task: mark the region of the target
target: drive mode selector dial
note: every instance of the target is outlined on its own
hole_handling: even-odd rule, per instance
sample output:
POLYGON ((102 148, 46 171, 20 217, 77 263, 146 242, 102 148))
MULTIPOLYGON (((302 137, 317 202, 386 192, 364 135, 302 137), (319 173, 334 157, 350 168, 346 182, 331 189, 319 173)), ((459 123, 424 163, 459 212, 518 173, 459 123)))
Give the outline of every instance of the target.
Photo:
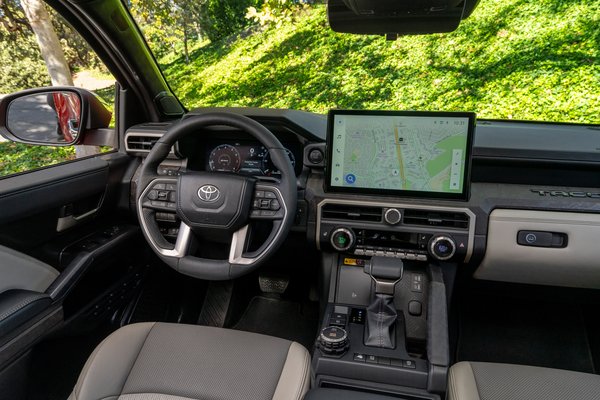
POLYGON ((348 338, 347 332, 343 329, 339 327, 333 326, 323 328, 319 336, 319 347, 323 353, 330 355, 338 355, 342 354, 347 351, 349 343, 348 338))
POLYGON ((443 235, 433 236, 429 243, 429 251, 432 256, 438 260, 443 261, 447 260, 453 257, 456 251, 456 244, 453 238, 449 236, 443 235))
POLYGON ((330 242, 334 249, 341 252, 349 250, 354 245, 355 241, 355 235, 353 231, 347 228, 337 228, 332 231, 330 237, 330 242))

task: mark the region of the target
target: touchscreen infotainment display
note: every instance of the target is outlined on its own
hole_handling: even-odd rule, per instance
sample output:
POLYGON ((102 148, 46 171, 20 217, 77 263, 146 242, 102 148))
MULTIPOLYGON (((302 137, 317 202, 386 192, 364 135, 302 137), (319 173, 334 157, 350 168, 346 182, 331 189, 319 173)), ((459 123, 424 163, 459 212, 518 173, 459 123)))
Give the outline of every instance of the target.
POLYGON ((328 156, 327 185, 329 191, 345 191, 365 193, 377 193, 423 197, 433 197, 463 199, 467 197, 472 140, 476 116, 471 113, 384 111, 361 111, 333 110, 329 112, 328 131, 328 156))

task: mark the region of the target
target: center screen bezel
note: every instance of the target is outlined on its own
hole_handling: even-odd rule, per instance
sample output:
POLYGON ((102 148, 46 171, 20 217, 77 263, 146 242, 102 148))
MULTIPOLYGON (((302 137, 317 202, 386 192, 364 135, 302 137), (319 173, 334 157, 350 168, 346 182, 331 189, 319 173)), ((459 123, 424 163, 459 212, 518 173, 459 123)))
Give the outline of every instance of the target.
POLYGON ((475 113, 465 112, 441 112, 419 111, 393 111, 371 110, 330 110, 328 114, 327 137, 327 160, 325 170, 325 191, 333 193, 352 193, 369 195, 373 194, 419 198, 447 199, 448 200, 468 200, 470 189, 470 176, 471 172, 473 140, 476 122, 476 117, 475 113), (360 187, 336 186, 331 185, 332 172, 334 121, 337 115, 348 115, 372 117, 373 116, 397 116, 414 117, 443 118, 447 117, 454 118, 464 118, 468 119, 467 135, 467 140, 465 152, 465 162, 463 174, 463 183, 462 192, 452 193, 446 192, 393 189, 364 188, 360 187))

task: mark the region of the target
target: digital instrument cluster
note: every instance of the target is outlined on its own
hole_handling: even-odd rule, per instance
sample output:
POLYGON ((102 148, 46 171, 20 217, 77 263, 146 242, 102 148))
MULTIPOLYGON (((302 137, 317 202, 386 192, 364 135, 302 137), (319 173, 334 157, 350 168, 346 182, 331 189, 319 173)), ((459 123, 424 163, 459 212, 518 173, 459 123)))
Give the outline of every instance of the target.
MULTIPOLYGON (((223 143, 207 146, 206 164, 205 168, 209 171, 220 172, 229 172, 240 173, 257 176, 276 176, 280 175, 280 171, 276 168, 272 161, 268 150, 262 145, 254 143, 237 143, 223 143)), ((286 148, 286 151, 295 170, 297 171, 296 164, 296 159, 293 152, 286 148)))

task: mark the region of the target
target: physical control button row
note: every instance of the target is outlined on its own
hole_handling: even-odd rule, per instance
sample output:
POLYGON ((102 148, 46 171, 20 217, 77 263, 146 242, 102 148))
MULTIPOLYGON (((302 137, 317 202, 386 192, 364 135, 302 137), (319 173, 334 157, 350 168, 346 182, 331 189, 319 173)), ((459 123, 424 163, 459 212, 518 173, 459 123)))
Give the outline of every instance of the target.
POLYGON ((405 260, 427 261, 427 254, 424 252, 410 252, 398 250, 387 248, 382 248, 368 247, 366 248, 356 248, 354 252, 355 255, 364 256, 375 256, 397 258, 405 260))
POLYGON ((152 206, 156 207, 160 207, 174 209, 176 208, 177 194, 177 188, 176 184, 169 184, 161 183, 159 184, 155 184, 146 196, 152 206))
POLYGON ((354 353, 353 360, 359 362, 363 362, 371 364, 375 364, 384 365, 409 369, 416 369, 416 363, 412 360, 407 360, 397 359, 379 356, 365 354, 359 353, 354 353))
POLYGON ((270 190, 256 190, 254 194, 254 198, 252 208, 251 217, 275 217, 281 214, 281 205, 280 200, 275 192, 270 190))
POLYGON ((275 199, 274 200, 260 199, 256 199, 253 203, 253 209, 278 211, 281 207, 279 201, 275 199))
POLYGON ((276 196, 275 192, 267 190, 258 190, 256 191, 255 192, 255 199, 259 199, 263 198, 268 199, 277 199, 277 194, 276 196))

